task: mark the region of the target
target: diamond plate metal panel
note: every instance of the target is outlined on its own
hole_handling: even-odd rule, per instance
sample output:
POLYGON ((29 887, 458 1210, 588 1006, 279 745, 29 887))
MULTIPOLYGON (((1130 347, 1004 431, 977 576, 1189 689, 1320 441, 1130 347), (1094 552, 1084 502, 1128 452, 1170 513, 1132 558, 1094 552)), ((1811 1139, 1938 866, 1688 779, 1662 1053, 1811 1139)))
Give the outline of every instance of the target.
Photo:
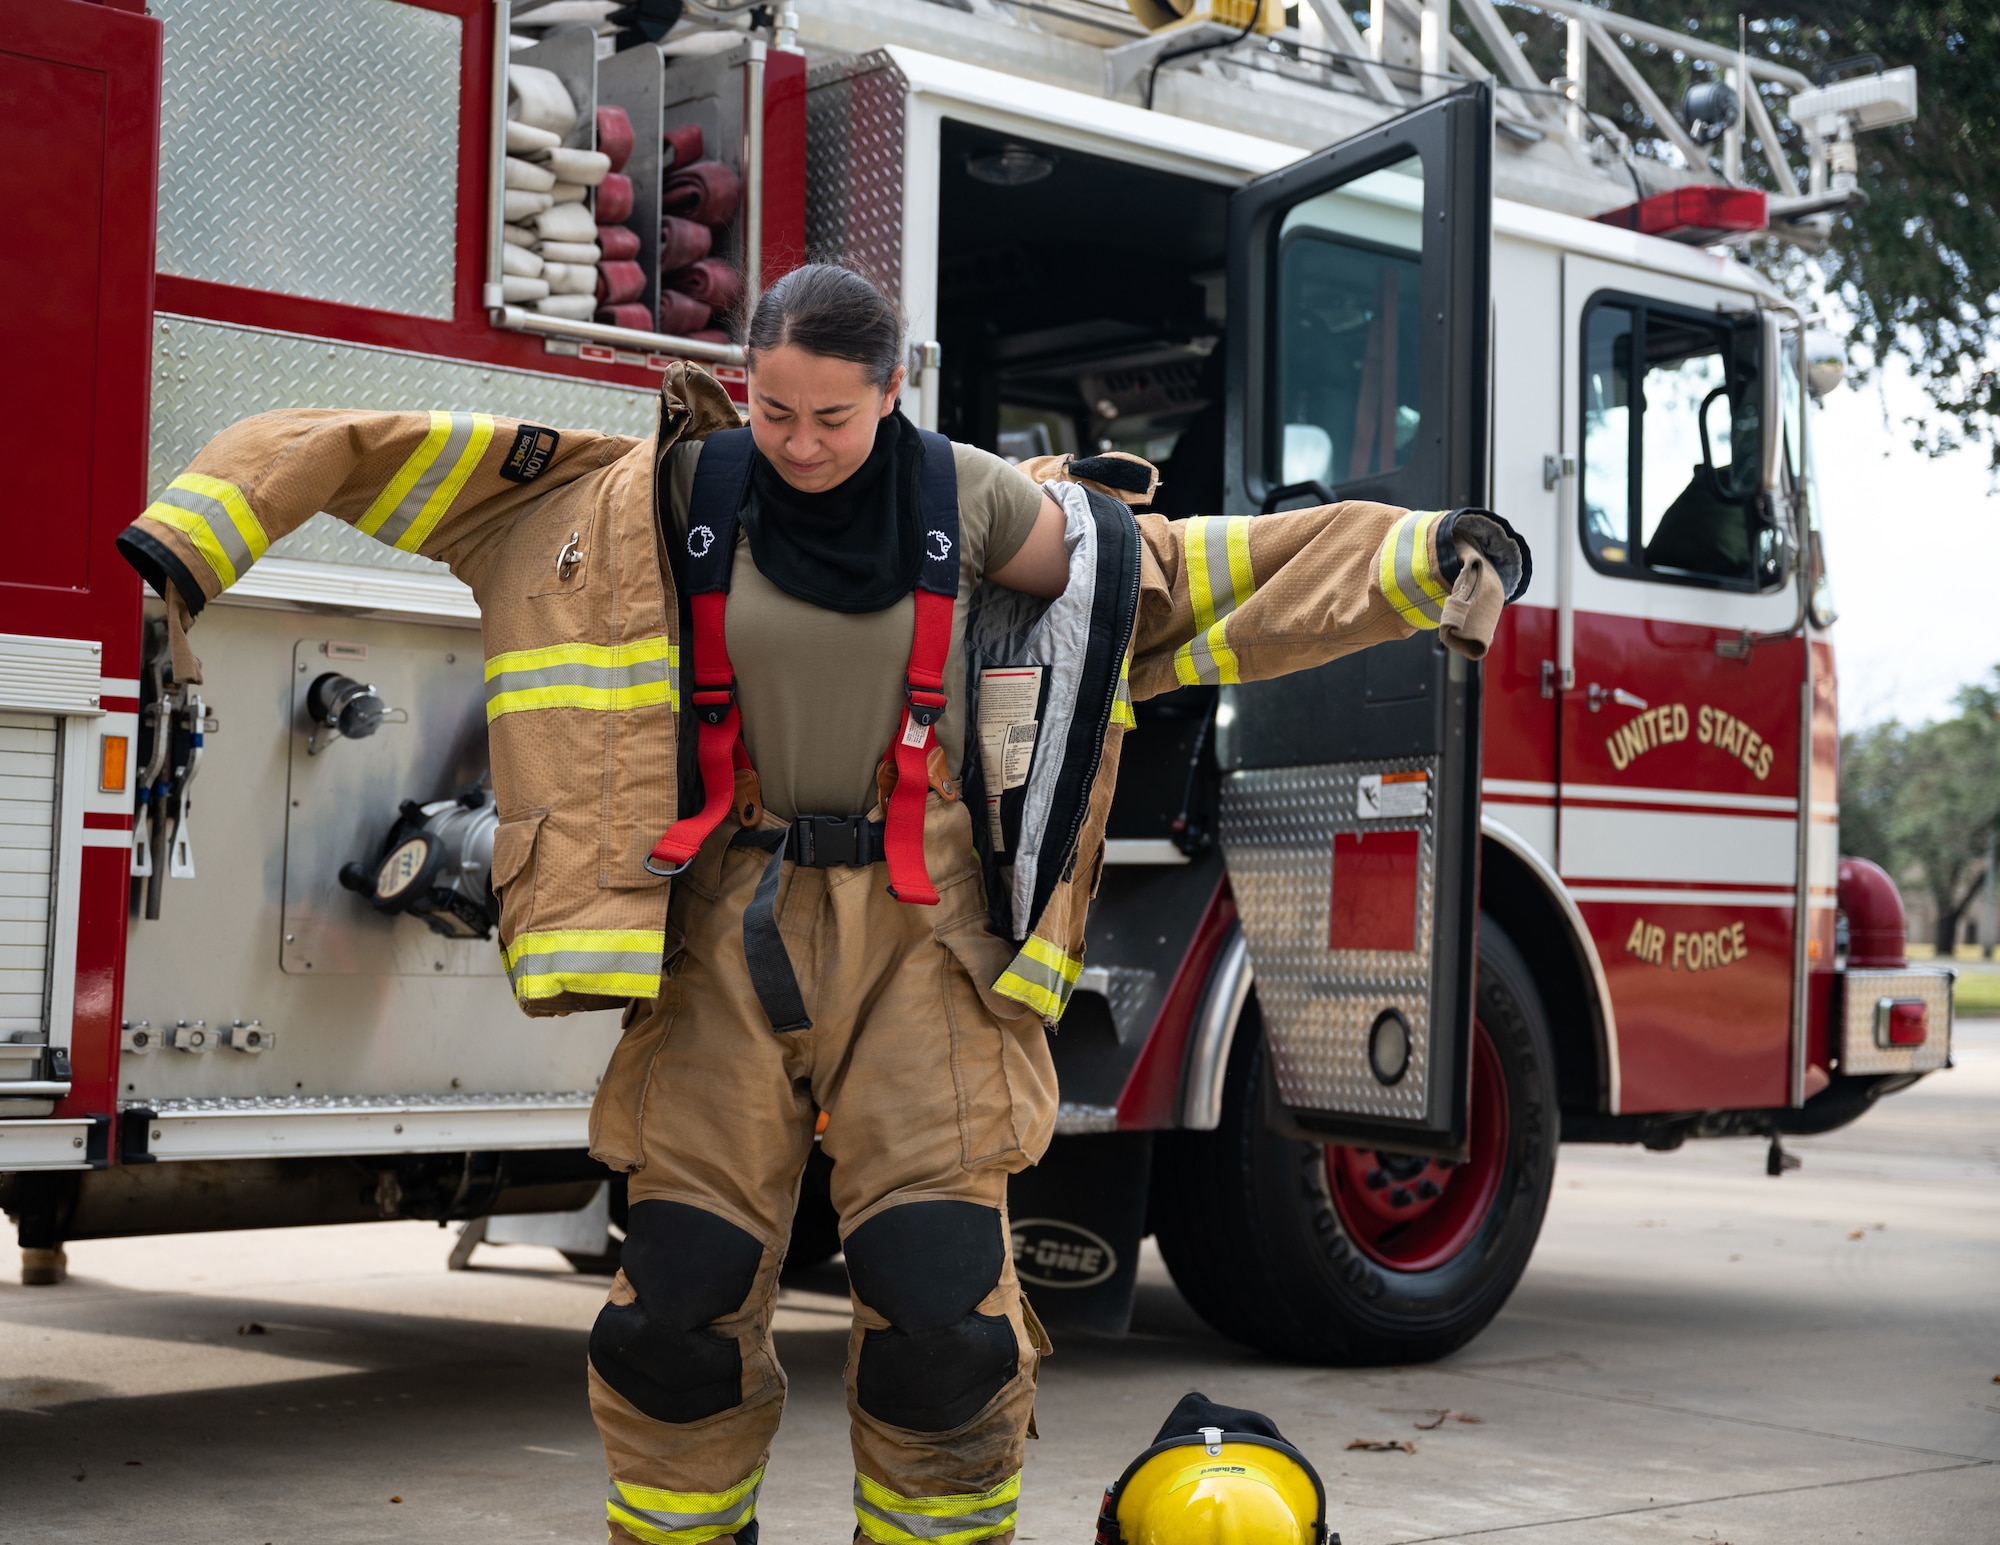
POLYGON ((814 260, 839 262, 869 276, 892 300, 900 304, 903 241, 905 132, 908 81, 887 53, 878 51, 809 68, 807 79, 807 251, 814 260))
POLYGON ((1851 970, 1845 973, 1840 1073, 1847 1075, 1922 1072, 1941 1068, 1949 1061, 1953 974, 1945 970, 1851 970), (1925 1003, 1928 1038, 1922 1046, 1896 1047, 1878 1045, 1875 1034, 1875 1012, 1881 999, 1920 999, 1925 1003))
POLYGON ((444 12, 382 0, 154 0, 150 12, 165 21, 158 257, 162 272, 282 293, 442 319, 452 316, 458 175, 461 21, 444 12))
MULTIPOLYGON (((155 497, 215 434, 240 419, 279 407, 308 407, 380 410, 476 410, 645 437, 657 427, 658 399, 655 392, 216 323, 163 314, 156 318, 148 497, 155 497)), ((269 556, 419 572, 446 572, 435 560, 393 549, 322 513, 271 546, 269 556)))
POLYGON ((1438 767, 1436 758, 1408 758, 1236 772, 1223 779, 1220 834, 1251 959, 1281 1101, 1292 1109, 1421 1121, 1428 1115, 1435 807, 1422 818, 1361 819, 1356 816, 1357 782, 1366 774, 1422 770, 1430 773, 1434 801, 1438 767), (1410 952, 1329 950, 1334 838, 1338 833, 1419 829, 1416 950, 1410 952), (1377 1014, 1395 1006, 1409 1023, 1414 1046, 1407 1072, 1395 1085, 1383 1086, 1369 1068, 1366 1037, 1377 1014))

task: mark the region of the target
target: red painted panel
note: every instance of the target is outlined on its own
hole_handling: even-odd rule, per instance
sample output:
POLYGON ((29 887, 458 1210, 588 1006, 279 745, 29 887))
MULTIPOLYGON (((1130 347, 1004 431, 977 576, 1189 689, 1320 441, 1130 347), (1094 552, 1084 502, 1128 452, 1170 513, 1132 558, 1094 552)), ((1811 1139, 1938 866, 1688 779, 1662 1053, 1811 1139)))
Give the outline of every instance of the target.
POLYGON ((1171 1128, 1179 1125, 1179 1103, 1189 1035, 1213 964, 1238 914, 1226 879, 1217 888, 1172 981, 1155 1022, 1116 1102, 1119 1130, 1151 1130, 1171 1128))
POLYGON ((1329 920, 1329 949, 1411 951, 1415 949, 1420 833, 1414 830, 1367 831, 1335 835, 1329 920))
POLYGON ((767 57, 766 78, 762 273, 765 286, 805 262, 806 156, 806 107, 805 56, 772 51, 767 57))
POLYGON ((1508 606, 1504 611, 1483 668, 1482 777, 1552 784, 1556 779, 1557 703, 1541 693, 1541 665, 1555 657, 1555 610, 1537 606, 1508 606))
MULTIPOLYGON (((0 206, 8 210, 8 240, 0 257, 10 303, 0 313, 0 417, 15 444, 32 448, 54 473, 22 488, 0 520, 8 561, 0 567, 0 616, 7 631, 99 641, 104 675, 129 678, 139 675, 140 583, 115 552, 115 538, 145 500, 162 26, 128 9, 58 0, 0 8, 0 206)), ((56 1114, 70 1116, 113 1111, 129 861, 123 848, 85 848, 81 862, 71 1057, 73 1090, 56 1114)))

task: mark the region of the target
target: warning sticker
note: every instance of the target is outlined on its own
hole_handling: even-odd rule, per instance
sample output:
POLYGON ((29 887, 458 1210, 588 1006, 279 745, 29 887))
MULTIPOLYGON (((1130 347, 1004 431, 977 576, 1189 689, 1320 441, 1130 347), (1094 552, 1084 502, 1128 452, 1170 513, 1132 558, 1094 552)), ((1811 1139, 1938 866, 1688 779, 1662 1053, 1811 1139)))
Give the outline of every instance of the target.
POLYGON ((1365 775, 1358 780, 1355 813, 1361 819, 1424 817, 1429 813, 1428 799, 1430 775, 1425 770, 1365 775))
POLYGON ((986 788, 989 841, 993 852, 1006 851, 1001 812, 1003 794, 1024 784, 1029 776, 1038 729, 1038 712, 1043 672, 1042 666, 982 670, 980 674, 978 728, 981 763, 986 788))

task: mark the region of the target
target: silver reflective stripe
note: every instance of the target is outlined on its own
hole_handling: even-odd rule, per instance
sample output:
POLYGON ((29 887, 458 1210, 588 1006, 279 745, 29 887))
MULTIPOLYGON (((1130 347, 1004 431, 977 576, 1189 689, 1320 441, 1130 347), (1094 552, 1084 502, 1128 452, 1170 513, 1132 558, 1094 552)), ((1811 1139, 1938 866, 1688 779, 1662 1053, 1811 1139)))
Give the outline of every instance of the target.
POLYGON ((756 1494, 762 1485, 762 1478, 732 1504, 706 1513, 678 1513, 657 1507, 641 1507, 630 1498, 630 1491, 638 1491, 644 1495, 661 1495, 655 1491, 634 1487, 629 1490, 613 1481, 610 1502, 613 1517, 629 1515, 667 1535, 695 1529, 719 1529, 724 1533, 733 1533, 750 1520, 756 1511, 756 1494))
MULTIPOLYGON (((673 701, 673 662, 664 655, 653 659, 634 659, 613 666, 569 661, 530 669, 502 670, 486 682, 486 695, 489 707, 508 694, 546 691, 550 689, 572 689, 561 694, 565 706, 600 706, 587 700, 584 695, 629 693, 636 688, 651 685, 667 686, 666 700, 673 701)), ((624 705, 607 700, 601 706, 612 707, 624 705)))
POLYGON ((393 546, 400 545, 404 536, 446 479, 455 471, 478 426, 476 415, 456 411, 451 414, 450 432, 442 448, 372 534, 379 540, 393 546))
POLYGON ((256 558, 227 508, 221 501, 187 488, 176 482, 160 493, 154 503, 169 505, 203 519, 240 579, 256 558))
POLYGON ((1229 670, 1225 676, 1222 662, 1218 661, 1211 647, 1211 637, 1222 630, 1220 620, 1215 626, 1198 634, 1182 647, 1188 664, 1194 673, 1196 684, 1217 685, 1226 681, 1232 683, 1237 679, 1233 651, 1229 655, 1229 670))
POLYGON ((615 974, 658 975, 661 962, 660 951, 642 952, 604 952, 558 951, 523 954, 512 958, 509 964, 510 974, 517 978, 559 974, 567 977, 615 974))
MULTIPOLYGON (((1442 620, 1442 604, 1418 578, 1416 561, 1420 543, 1427 546, 1430 524, 1420 516, 1413 515, 1406 518, 1397 536, 1394 555, 1396 585, 1409 605, 1434 627, 1442 620)), ((1430 572, 1427 562, 1424 571, 1430 572)))
POLYGON ((994 1506, 965 1513, 945 1516, 890 1511, 865 1499, 858 1484, 855 1493, 855 1507, 858 1514, 879 1520, 904 1536, 922 1540, 1000 1532, 1014 1523, 1018 1503, 1011 1499, 994 1506))
POLYGON ((1234 519, 1247 523, 1247 517, 1212 517, 1200 521, 1208 580, 1214 615, 1219 620, 1249 599, 1249 594, 1237 592, 1238 577, 1231 562, 1230 543, 1234 519))

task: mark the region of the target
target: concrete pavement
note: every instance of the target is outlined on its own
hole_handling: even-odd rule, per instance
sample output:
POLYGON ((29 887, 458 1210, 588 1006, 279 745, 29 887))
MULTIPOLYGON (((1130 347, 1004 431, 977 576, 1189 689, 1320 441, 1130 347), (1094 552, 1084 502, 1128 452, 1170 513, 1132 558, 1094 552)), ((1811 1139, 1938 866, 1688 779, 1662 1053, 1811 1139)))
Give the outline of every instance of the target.
MULTIPOLYGON (((1195 1321, 1151 1260, 1132 1336, 1116 1343, 1069 1337, 1045 1369, 1020 1537, 1083 1545, 1100 1491, 1188 1387, 1269 1412, 1320 1465, 1347 1545, 1495 1539, 1518 1545, 1783 1545, 1814 1541, 1976 1542, 2000 1538, 2000 1021, 1962 1024, 1959 1063, 1839 1134, 1794 1143, 1806 1166, 1778 1180, 1765 1177, 1761 1143, 1691 1144, 1677 1154, 1566 1147, 1549 1220, 1528 1277, 1499 1321, 1463 1352, 1434 1367, 1364 1371, 1288 1368, 1239 1349, 1195 1321), (1355 1440, 1409 1440, 1416 1453, 1348 1450, 1355 1440)), ((71 1282, 52 1290, 0 1285, 0 1545, 136 1540, 151 1545, 260 1545, 597 1540, 602 1481, 581 1379, 584 1339, 605 1287, 535 1247, 481 1248, 466 1274, 443 1270, 450 1234, 415 1223, 73 1244, 71 1282)), ((852 1526, 840 1378, 847 1315, 836 1268, 785 1296, 778 1332, 793 1391, 761 1509, 765 1545, 846 1541, 852 1526)))

